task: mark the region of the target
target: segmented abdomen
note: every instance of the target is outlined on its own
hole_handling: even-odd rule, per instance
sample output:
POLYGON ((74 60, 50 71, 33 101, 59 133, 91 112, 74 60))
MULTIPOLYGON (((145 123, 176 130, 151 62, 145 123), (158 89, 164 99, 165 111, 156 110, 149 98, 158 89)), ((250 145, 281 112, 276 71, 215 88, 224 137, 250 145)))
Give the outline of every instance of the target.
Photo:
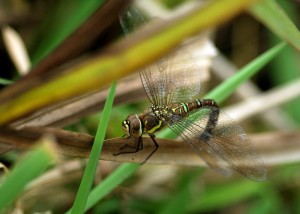
POLYGON ((211 106, 218 107, 215 101, 211 99, 197 99, 191 102, 185 103, 173 103, 170 107, 170 108, 175 115, 179 115, 184 116, 182 117, 188 116, 189 112, 190 112, 196 109, 203 108, 209 106, 211 106))

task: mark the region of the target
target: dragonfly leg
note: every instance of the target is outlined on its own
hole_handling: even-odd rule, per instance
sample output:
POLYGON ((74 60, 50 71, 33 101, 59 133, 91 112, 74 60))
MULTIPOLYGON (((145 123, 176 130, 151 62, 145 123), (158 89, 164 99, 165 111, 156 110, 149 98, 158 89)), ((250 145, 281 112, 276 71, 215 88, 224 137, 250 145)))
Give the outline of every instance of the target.
MULTIPOLYGON (((143 150, 143 140, 142 136, 140 136, 137 141, 136 145, 134 146, 128 145, 130 144, 126 144, 120 148, 120 152, 119 152, 112 155, 118 156, 116 155, 126 154, 135 153, 139 151, 139 150, 143 150), (131 150, 124 151, 125 148, 130 148, 131 150)), ((154 150, 151 152, 141 164, 143 164, 155 153, 159 146, 155 139, 155 135, 151 133, 149 133, 149 135, 153 142, 155 146, 154 150)))
POLYGON ((159 146, 155 139, 155 135, 151 133, 149 133, 149 135, 153 142, 155 146, 154 150, 150 153, 147 157, 141 164, 144 164, 156 151, 159 147, 159 146))
POLYGON ((126 144, 120 148, 120 152, 114 154, 112 154, 116 156, 121 154, 125 154, 134 153, 138 152, 138 151, 143 149, 143 147, 142 136, 139 136, 138 140, 135 146, 134 146, 127 144, 126 144), (127 148, 129 148, 132 150, 130 151, 121 151, 127 148))

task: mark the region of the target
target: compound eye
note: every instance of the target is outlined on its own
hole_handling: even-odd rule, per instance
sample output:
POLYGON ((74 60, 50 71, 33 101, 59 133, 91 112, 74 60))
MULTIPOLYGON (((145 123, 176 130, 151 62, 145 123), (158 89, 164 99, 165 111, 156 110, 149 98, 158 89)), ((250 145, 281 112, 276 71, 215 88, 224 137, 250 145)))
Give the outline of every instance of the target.
POLYGON ((124 120, 122 123, 122 127, 123 131, 127 134, 129 134, 130 130, 130 121, 128 120, 124 120))
POLYGON ((123 121, 122 126, 123 131, 129 136, 133 134, 133 135, 140 136, 142 133, 142 127, 141 122, 140 120, 136 114, 131 114, 133 115, 129 115, 125 121, 123 121))

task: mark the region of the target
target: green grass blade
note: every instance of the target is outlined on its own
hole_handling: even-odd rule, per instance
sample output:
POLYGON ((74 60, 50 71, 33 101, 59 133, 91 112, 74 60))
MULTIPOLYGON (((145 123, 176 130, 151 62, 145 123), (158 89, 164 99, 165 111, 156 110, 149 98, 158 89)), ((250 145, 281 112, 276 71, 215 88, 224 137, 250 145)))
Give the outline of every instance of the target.
POLYGON ((249 11, 259 20, 266 26, 274 33, 281 38, 286 41, 299 50, 300 50, 300 34, 297 28, 282 9, 276 2, 275 0, 265 0, 255 4, 253 4, 249 11))
POLYGON ((27 184, 37 177, 51 164, 58 158, 54 155, 57 153, 54 149, 49 141, 45 139, 42 141, 42 145, 38 145, 34 150, 30 152, 18 163, 7 177, 3 182, 0 187, 0 210, 5 208, 8 205, 14 201, 23 190, 27 184))
POLYGON ((106 101, 97 131, 93 146, 90 155, 89 160, 85 169, 84 173, 74 204, 71 212, 72 214, 83 213, 86 206, 86 204, 91 188, 99 160, 108 123, 111 110, 113 103, 116 86, 116 82, 113 82, 110 89, 109 94, 106 101))
POLYGON ((8 85, 13 83, 13 81, 2 78, 0 78, 0 85, 8 85))
POLYGON ((205 98, 210 98, 215 100, 219 103, 223 102, 223 101, 231 95, 236 89, 239 86, 244 82, 250 78, 266 65, 268 63, 278 54, 282 51, 285 46, 286 48, 286 43, 282 42, 269 50, 245 66, 235 75, 231 78, 225 81, 205 96, 205 98))

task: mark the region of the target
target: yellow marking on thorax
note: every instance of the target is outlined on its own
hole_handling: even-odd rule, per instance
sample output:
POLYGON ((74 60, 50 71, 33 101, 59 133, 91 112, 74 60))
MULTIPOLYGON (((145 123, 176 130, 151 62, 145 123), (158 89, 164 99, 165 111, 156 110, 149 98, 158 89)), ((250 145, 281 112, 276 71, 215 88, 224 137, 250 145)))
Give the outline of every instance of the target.
POLYGON ((153 133, 158 129, 161 127, 162 123, 162 121, 160 120, 158 125, 153 127, 151 130, 147 130, 148 133, 153 133))

